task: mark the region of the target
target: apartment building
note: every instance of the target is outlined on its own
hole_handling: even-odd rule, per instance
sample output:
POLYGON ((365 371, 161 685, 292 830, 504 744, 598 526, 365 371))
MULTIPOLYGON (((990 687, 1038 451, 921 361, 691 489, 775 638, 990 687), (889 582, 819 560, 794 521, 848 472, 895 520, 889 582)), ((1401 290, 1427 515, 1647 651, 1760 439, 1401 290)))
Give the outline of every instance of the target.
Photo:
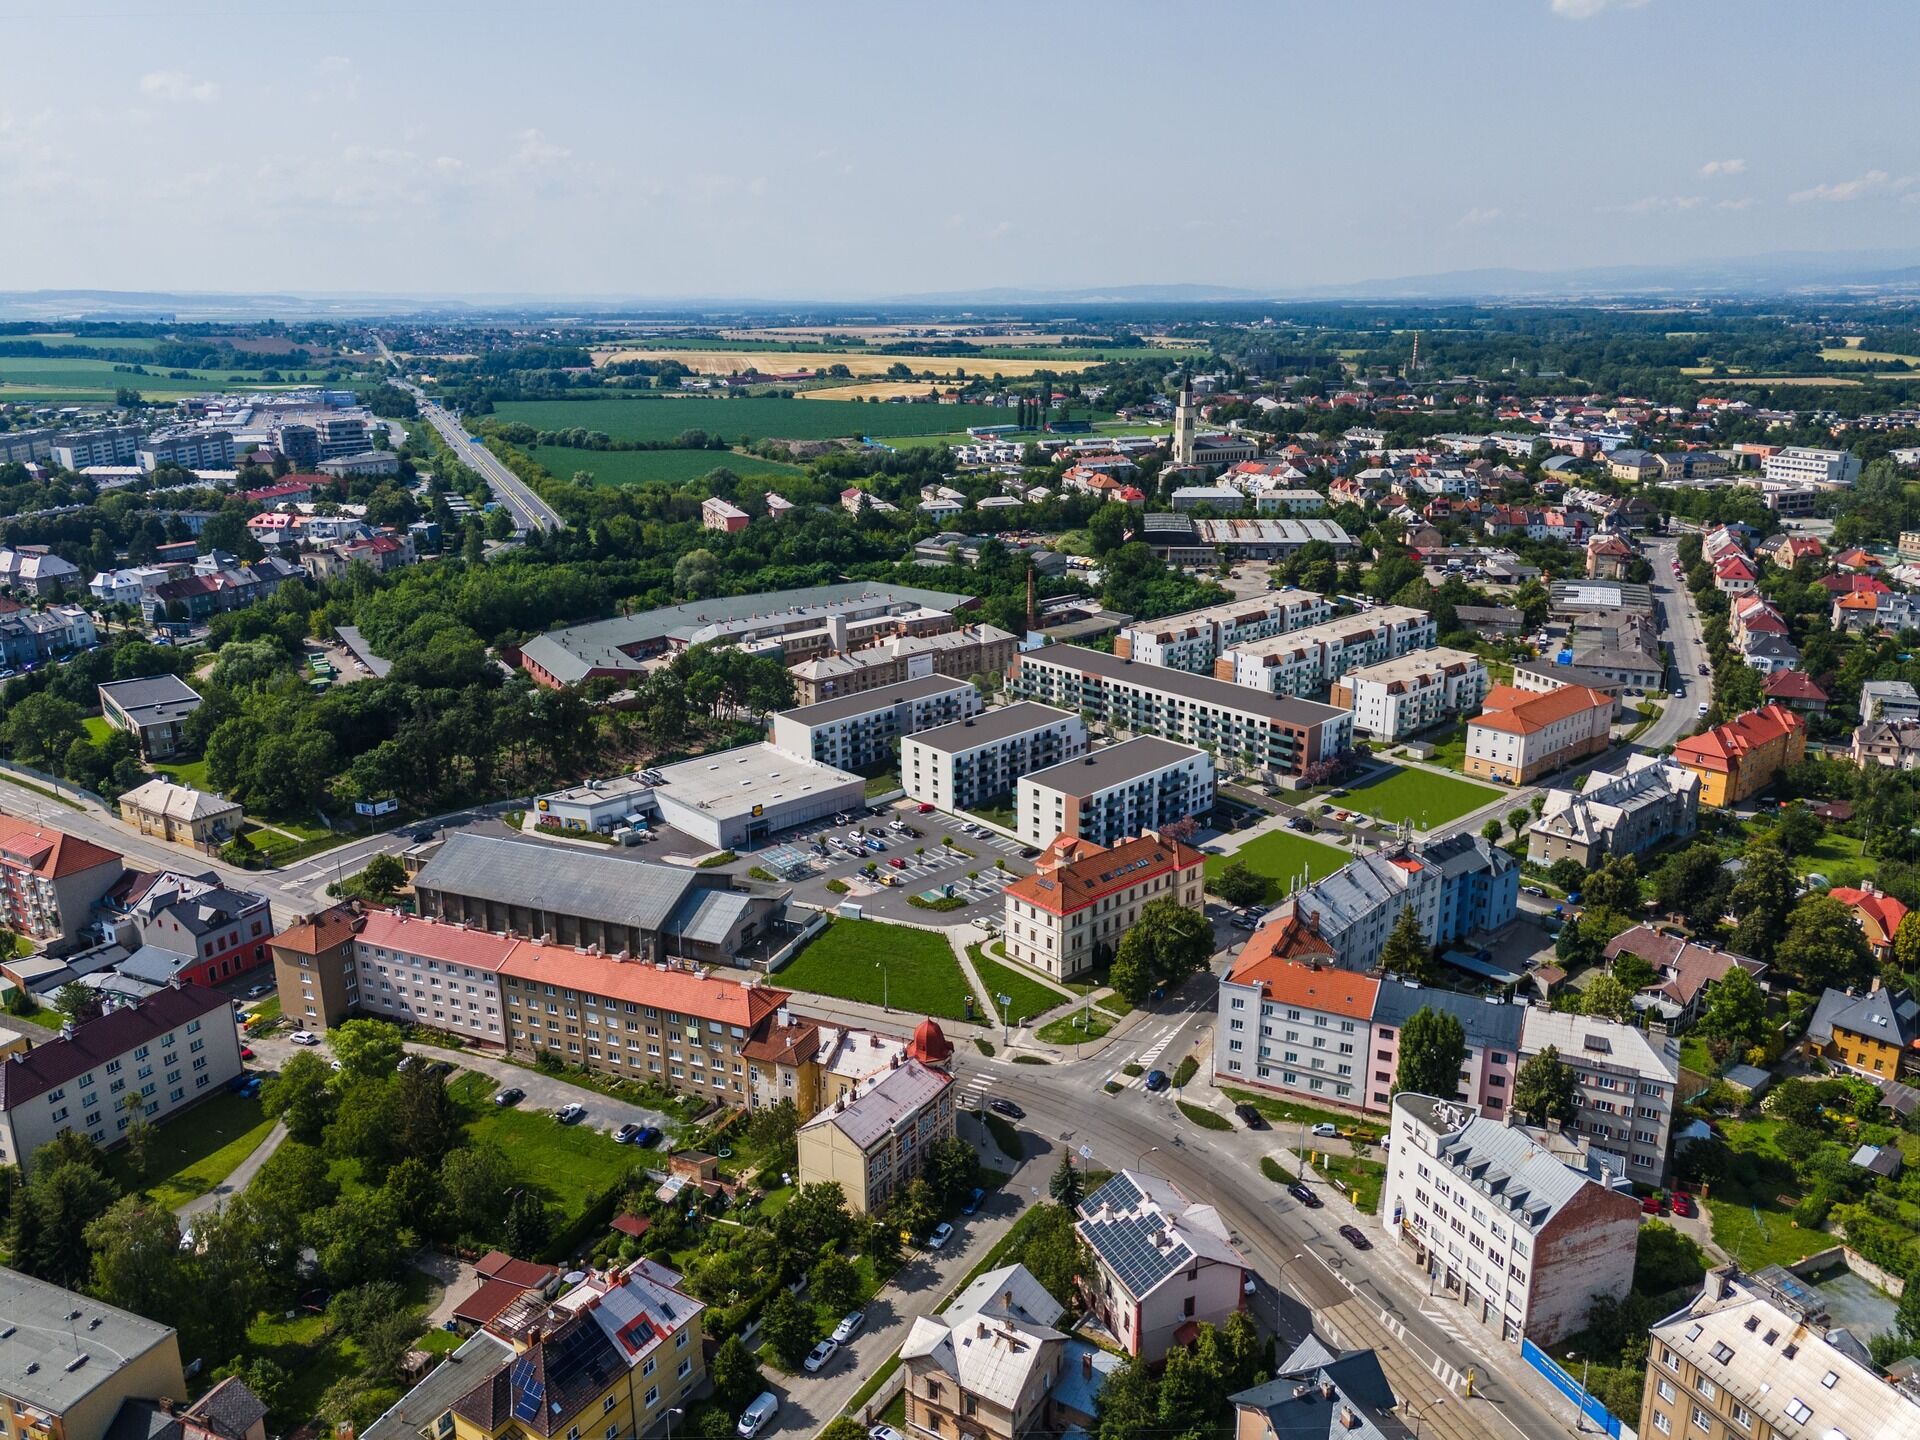
POLYGON ((1529 1006, 1525 1010, 1520 1049, 1527 1059, 1551 1049, 1579 1076, 1578 1113, 1573 1125, 1595 1154, 1609 1157, 1620 1171, 1642 1186, 1657 1187, 1664 1181, 1679 1074, 1679 1041, 1675 1036, 1654 1034, 1636 1026, 1529 1006))
POLYGON ((312 423, 315 439, 315 460, 322 461, 357 456, 373 450, 366 413, 338 414, 318 417, 312 423))
POLYGON ((1540 694, 1501 684, 1487 693, 1482 713, 1467 724, 1466 774, 1517 786, 1531 783, 1537 777, 1609 748, 1614 701, 1610 695, 1582 686, 1568 686, 1540 694))
POLYGON ((813 658, 791 666, 797 701, 806 706, 837 696, 869 691, 928 673, 964 679, 977 675, 989 676, 1003 674, 1014 657, 1017 640, 1012 633, 983 623, 935 634, 899 635, 860 649, 813 658))
POLYGON ((182 429, 155 431, 135 450, 134 461, 140 469, 150 473, 164 465, 195 469, 232 469, 236 450, 231 433, 225 430, 182 429))
POLYGON ((851 1211, 874 1214, 923 1171, 930 1147, 956 1134, 952 1075, 906 1057, 883 1073, 860 1084, 802 1124, 796 1136, 799 1183, 839 1183, 851 1211))
POLYGON ((55 433, 50 427, 0 432, 0 464, 18 463, 27 464, 51 459, 55 433))
POLYGON ((77 472, 91 466, 120 466, 132 463, 145 431, 137 424, 65 432, 54 438, 50 449, 53 462, 59 469, 77 472))
POLYGON ((1310 1103, 1332 1102, 1359 1108, 1364 1105, 1374 1003, 1382 982, 1375 977, 1330 967, 1324 963, 1324 945, 1292 917, 1270 924, 1251 937, 1219 988, 1213 1056, 1216 1080, 1266 1090, 1310 1103))
POLYGON ((166 759, 186 748, 184 729, 187 721, 203 702, 201 695, 172 673, 105 682, 96 688, 103 719, 112 727, 134 735, 138 742, 143 759, 166 759))
POLYGON ((1214 678, 1274 694, 1303 696, 1324 690, 1349 671, 1379 664, 1434 645, 1437 635, 1436 623, 1427 612, 1403 606, 1383 606, 1336 618, 1286 634, 1231 647, 1214 662, 1214 678))
POLYGON ((1762 476, 1767 481, 1791 485, 1830 489, 1851 486, 1858 478, 1863 464, 1859 458, 1845 451, 1786 445, 1762 461, 1762 476))
POLYGON ((1450 1015, 1461 1024, 1467 1047, 1454 1096, 1499 1119, 1511 1112, 1514 1079, 1522 1059, 1524 1006, 1431 987, 1389 975, 1383 979, 1374 1004, 1366 1108, 1381 1114, 1390 1109, 1399 1062, 1401 1038, 1408 1022, 1423 1009, 1450 1015))
POLYGON ((0 816, 0 892, 6 926, 17 934, 58 947, 90 923, 103 900, 126 874, 122 855, 45 825, 14 816, 0 816))
POLYGON ((1393 742, 1479 707, 1491 687, 1488 672, 1476 654, 1449 648, 1423 649, 1383 663, 1356 668, 1332 684, 1328 703, 1352 711, 1355 734, 1393 742))
POLYGON ((211 871, 197 874, 160 870, 141 877, 125 896, 123 913, 137 928, 142 946, 157 948, 178 957, 176 977, 185 983, 215 986, 269 962, 268 945, 273 929, 269 903, 263 895, 230 887, 211 871))
POLYGON ((1378 1215, 1402 1254, 1427 1276, 1436 1296, 1458 1304, 1461 1315, 1515 1346, 1524 1338, 1546 1347, 1583 1328, 1595 1298, 1623 1299, 1630 1290, 1641 1211, 1627 1178, 1544 1131, 1481 1115, 1470 1105, 1404 1091, 1391 1101, 1391 1143, 1378 1215))
POLYGON ((1543 813, 1528 827, 1529 860, 1548 867, 1562 859, 1573 859, 1586 869, 1597 869, 1608 857, 1636 854, 1666 841, 1694 833, 1700 785, 1698 775, 1658 755, 1633 754, 1618 771, 1591 771, 1576 789, 1547 788, 1543 813))
POLYGON ((892 760, 896 741, 919 732, 977 716, 984 707, 979 689, 968 680, 940 675, 928 675, 776 713, 770 722, 770 743, 787 753, 848 771, 892 760))
POLYGON ((1213 751, 1223 765, 1264 772, 1276 777, 1299 777, 1351 749, 1352 721, 1348 711, 1308 701, 1261 693, 1244 686, 1164 667, 1144 665, 1073 645, 1053 645, 1017 656, 1009 677, 1013 694, 1077 712, 1089 712, 1115 730, 1157 735, 1213 751))
POLYGON ((1124 1351, 1146 1364, 1158 1363, 1172 1348, 1190 1343, 1200 1323, 1219 1325, 1243 1306, 1247 1266, 1219 1213, 1211 1206, 1189 1202, 1171 1182, 1136 1170, 1123 1169, 1079 1202, 1076 1230, 1092 1255, 1092 1273, 1084 1283, 1089 1308, 1124 1351))
POLYGON ((175 1329, 84 1295, 0 1266, 0 1420, 0 1434, 15 1440, 104 1440, 127 1402, 185 1402, 188 1392, 175 1329))
POLYGON ((1332 617, 1333 607, 1323 596, 1310 591, 1285 589, 1263 597, 1229 602, 1124 627, 1115 638, 1114 652, 1118 657, 1204 675, 1211 673, 1217 656, 1235 646, 1301 629, 1332 617))
POLYGON ((800 1015, 785 1006, 743 1047, 748 1063, 750 1109, 791 1100, 802 1122, 908 1058, 930 1067, 945 1068, 954 1050, 935 1020, 924 1017, 909 1039, 831 1024, 800 1015))
POLYGON ((900 776, 908 797, 946 811, 971 808, 1011 793, 1020 776, 1074 759, 1087 751, 1086 726, 1078 714, 1039 703, 1016 703, 903 738, 900 753, 900 776))
POLYGON ((747 528, 751 517, 743 510, 724 499, 716 496, 707 498, 702 505, 702 524, 705 529, 722 533, 736 533, 747 528))
POLYGON ((241 1071, 238 1039, 227 995, 201 986, 175 983, 141 1000, 63 1030, 58 1038, 0 1061, 0 1164, 26 1168, 39 1148, 71 1130, 104 1147, 117 1144, 136 1112, 157 1125, 209 1095, 216 1094, 241 1071))
POLYGON ((1035 871, 1003 888, 1005 944, 1011 957, 1060 979, 1070 979, 1110 961, 1126 931, 1138 921, 1141 909, 1152 900, 1170 898, 1195 911, 1203 910, 1203 855, 1180 841, 1149 834, 1109 847, 1061 835, 1035 862, 1035 871))
POLYGON ((1674 744, 1672 761, 1700 777, 1700 804, 1716 807, 1735 805, 1770 785, 1784 770, 1804 758, 1807 726, 1804 718, 1781 705, 1769 704, 1674 744))
POLYGON ((1016 831, 1027 845, 1044 848, 1063 835, 1110 847, 1124 839, 1158 831, 1177 822, 1211 812, 1215 798, 1215 777, 1211 757, 1196 748, 1153 736, 1141 736, 1086 753, 1079 758, 1019 777, 1015 790, 1016 831))
POLYGON ((500 972, 519 942, 504 936, 385 911, 369 910, 353 934, 352 962, 344 977, 351 988, 357 981, 359 1012, 454 1035, 473 1046, 505 1048, 500 972))
POLYGON ((1652 1327, 1638 1434, 1650 1440, 1776 1440, 1867 1440, 1920 1434, 1920 1389, 1910 1380, 1890 1384, 1853 1330, 1832 1326, 1816 1291, 1771 1268, 1772 1279, 1750 1276, 1728 1263, 1707 1272, 1698 1297, 1652 1327))

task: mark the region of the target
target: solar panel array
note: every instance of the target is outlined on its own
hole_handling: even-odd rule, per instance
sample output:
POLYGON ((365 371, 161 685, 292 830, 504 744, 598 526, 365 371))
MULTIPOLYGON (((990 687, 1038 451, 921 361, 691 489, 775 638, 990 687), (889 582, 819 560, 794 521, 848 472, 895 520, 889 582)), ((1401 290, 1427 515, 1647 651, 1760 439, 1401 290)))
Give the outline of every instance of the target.
POLYGON ((1103 1204, 1122 1211, 1129 1210, 1136 1206, 1143 1197, 1141 1192, 1124 1172, 1115 1175, 1081 1202, 1082 1213, 1089 1215, 1096 1214, 1103 1204))
POLYGON ((538 1422, 545 1397, 545 1386, 538 1374, 532 1356, 523 1356, 514 1363, 510 1378, 511 1392, 513 1397, 512 1412, 516 1420, 530 1424, 538 1422))
POLYGON ((1145 1295, 1168 1276, 1191 1263, 1194 1254, 1185 1244, 1175 1240, 1163 1248, 1155 1240, 1165 1233, 1165 1219, 1155 1213, 1137 1217, 1115 1219, 1089 1226, 1088 1240, 1125 1287, 1134 1296, 1145 1295))

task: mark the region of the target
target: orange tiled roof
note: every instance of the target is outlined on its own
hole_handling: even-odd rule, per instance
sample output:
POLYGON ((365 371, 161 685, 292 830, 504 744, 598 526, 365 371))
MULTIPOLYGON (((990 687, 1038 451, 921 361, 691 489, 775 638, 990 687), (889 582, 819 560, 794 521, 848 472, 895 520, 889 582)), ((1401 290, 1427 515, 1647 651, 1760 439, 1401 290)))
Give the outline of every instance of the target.
POLYGON ((0 855, 47 878, 57 879, 122 859, 116 852, 50 827, 18 817, 0 816, 0 855))
POLYGON ((1512 734, 1528 734, 1587 710, 1614 706, 1611 697, 1583 686, 1568 686, 1546 693, 1529 692, 1507 685, 1497 685, 1489 691, 1483 704, 1483 713, 1470 723, 1512 734))
POLYGON ((1261 986, 1267 1000, 1362 1020, 1370 1020, 1381 981, 1375 977, 1335 968, 1314 966, 1270 955, 1248 964, 1245 957, 1253 952, 1259 936, 1250 942, 1231 975, 1233 983, 1261 986))
POLYGON ((1828 892, 1830 896, 1851 908, 1873 918, 1879 926, 1883 934, 1890 938, 1907 913, 1906 905, 1896 897, 1882 892, 1865 890, 1852 887, 1835 887, 1828 892))
POLYGON ((1199 851, 1181 842, 1150 835, 1126 841, 1082 859, 1060 865, 1049 872, 1025 876, 1004 888, 1003 893, 1060 916, 1077 911, 1104 897, 1132 887, 1153 876, 1202 865, 1204 858, 1199 851))
POLYGON ((1698 735, 1681 740, 1674 746, 1673 757, 1679 764, 1716 771, 1730 770, 1738 757, 1791 734, 1806 723, 1798 716, 1780 705, 1770 704, 1744 714, 1698 735))
POLYGON ((737 979, 701 976, 691 971, 577 951, 573 947, 520 941, 499 968, 503 975, 645 1005, 751 1029, 790 999, 790 992, 762 984, 741 984, 737 979))

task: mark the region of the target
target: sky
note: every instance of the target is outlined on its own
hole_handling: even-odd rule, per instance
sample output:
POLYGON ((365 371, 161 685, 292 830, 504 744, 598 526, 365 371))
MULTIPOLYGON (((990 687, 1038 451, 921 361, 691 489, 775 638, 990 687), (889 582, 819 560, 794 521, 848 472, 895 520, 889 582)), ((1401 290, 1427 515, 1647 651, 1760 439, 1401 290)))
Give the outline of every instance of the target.
POLYGON ((1496 266, 1546 270, 1805 250, 1920 249, 1920 4, 1878 0, 1836 7, 1799 0, 1369 0, 1364 3, 924 3, 403 0, 298 6, 213 0, 0 0, 0 287, 829 300, 1013 287, 1049 290, 1194 282, 1284 293, 1315 285, 1496 266))

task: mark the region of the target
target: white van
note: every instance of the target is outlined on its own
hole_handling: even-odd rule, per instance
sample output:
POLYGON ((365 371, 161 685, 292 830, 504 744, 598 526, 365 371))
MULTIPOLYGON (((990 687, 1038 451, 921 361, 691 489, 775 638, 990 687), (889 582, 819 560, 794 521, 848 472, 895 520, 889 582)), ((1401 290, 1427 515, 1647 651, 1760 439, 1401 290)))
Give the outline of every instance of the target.
POLYGON ((737 1435, 744 1440, 751 1440, 774 1419, 779 1409, 779 1399, 772 1391, 764 1391, 752 1401, 739 1418, 736 1428, 737 1435))

